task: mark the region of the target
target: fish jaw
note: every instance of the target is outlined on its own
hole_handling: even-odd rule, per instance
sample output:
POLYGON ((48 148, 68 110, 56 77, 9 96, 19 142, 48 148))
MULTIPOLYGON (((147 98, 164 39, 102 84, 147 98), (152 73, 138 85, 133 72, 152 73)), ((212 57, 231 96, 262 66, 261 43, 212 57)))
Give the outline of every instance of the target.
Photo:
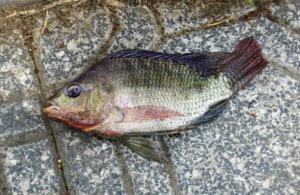
POLYGON ((54 120, 57 120, 67 124, 71 126, 82 130, 87 132, 95 128, 100 125, 100 121, 97 117, 93 117, 86 115, 88 114, 83 114, 79 116, 78 114, 70 112, 66 112, 66 111, 56 106, 52 106, 49 106, 43 109, 43 114, 50 118, 54 120))

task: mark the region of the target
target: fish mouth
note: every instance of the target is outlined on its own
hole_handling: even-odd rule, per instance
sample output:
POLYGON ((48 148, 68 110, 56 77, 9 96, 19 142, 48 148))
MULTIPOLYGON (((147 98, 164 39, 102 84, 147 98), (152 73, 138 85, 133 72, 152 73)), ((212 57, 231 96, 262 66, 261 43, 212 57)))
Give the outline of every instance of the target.
POLYGON ((46 102, 46 106, 43 110, 43 114, 53 120, 62 122, 79 129, 88 131, 89 129, 93 129, 93 127, 95 127, 100 124, 99 120, 96 118, 92 119, 94 120, 90 120, 89 121, 88 116, 79 116, 78 114, 70 112, 65 112, 67 111, 59 107, 52 101, 48 101, 46 102))
POLYGON ((49 107, 45 107, 43 110, 43 113, 47 116, 51 118, 60 119, 62 118, 60 116, 61 112, 61 108, 60 108, 56 106, 47 106, 49 107))
POLYGON ((62 109, 58 106, 57 105, 56 103, 50 100, 49 99, 46 103, 46 107, 43 109, 43 113, 47 116, 53 118, 59 119, 62 117, 59 117, 61 113, 62 109))

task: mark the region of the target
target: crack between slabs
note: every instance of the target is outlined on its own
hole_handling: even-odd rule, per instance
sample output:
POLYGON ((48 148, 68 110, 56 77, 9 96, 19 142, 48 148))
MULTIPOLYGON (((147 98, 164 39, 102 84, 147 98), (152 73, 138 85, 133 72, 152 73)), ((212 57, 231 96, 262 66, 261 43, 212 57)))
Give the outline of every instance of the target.
POLYGON ((278 61, 271 56, 266 55, 267 60, 272 64, 273 64, 275 68, 277 68, 280 72, 285 74, 290 77, 298 81, 300 81, 300 72, 296 70, 286 66, 282 63, 275 62, 278 61))
POLYGON ((150 8, 150 9, 154 14, 157 24, 157 26, 159 26, 158 30, 161 34, 161 38, 159 42, 155 48, 156 50, 159 49, 159 45, 160 45, 169 39, 171 39, 186 35, 195 32, 204 31, 208 29, 220 27, 225 26, 229 26, 234 24, 238 22, 244 22, 253 20, 261 16, 265 17, 266 18, 272 22, 287 29, 292 33, 298 35, 300 34, 300 29, 294 28, 286 21, 284 21, 277 17, 272 15, 268 7, 259 7, 257 4, 255 9, 249 12, 220 24, 215 26, 210 27, 206 27, 207 24, 203 24, 202 26, 194 28, 187 28, 178 32, 171 33, 167 34, 165 34, 163 25, 162 24, 162 19, 160 13, 154 8, 150 8))
POLYGON ((227 21, 218 25, 210 27, 205 27, 208 25, 206 24, 202 24, 204 25, 194 28, 188 28, 181 31, 168 34, 166 34, 164 40, 166 41, 169 39, 173 39, 182 36, 192 33, 197 32, 202 32, 209 29, 221 27, 228 26, 230 26, 239 22, 243 22, 254 20, 260 15, 254 15, 252 14, 258 10, 254 10, 240 16, 227 21))
POLYGON ((274 23, 280 26, 285 28, 289 31, 297 35, 300 35, 300 29, 292 26, 289 21, 284 20, 277 16, 273 15, 272 10, 271 12, 270 6, 274 6, 273 5, 271 1, 266 3, 263 3, 265 2, 259 0, 255 0, 254 3, 254 4, 256 8, 257 13, 260 13, 261 15, 269 20, 274 23))
POLYGON ((1 156, 1 151, 2 150, 0 147, 0 157, 1 157, 0 160, 0 195, 5 194, 9 194, 9 186, 7 182, 6 174, 4 172, 4 164, 3 160, 1 156))
MULTIPOLYGON (((37 48, 35 46, 36 41, 34 36, 35 36, 32 31, 27 29, 27 32, 26 30, 22 30, 23 40, 24 38, 24 43, 28 50, 28 52, 30 56, 34 66, 34 70, 36 79, 38 83, 38 87, 41 93, 40 100, 40 101, 44 106, 46 100, 44 90, 39 71, 39 66, 36 59, 34 53, 37 48)), ((55 153, 54 154, 54 160, 55 160, 54 164, 56 164, 57 160, 62 158, 61 157, 59 153, 58 146, 56 141, 54 132, 53 128, 49 125, 47 119, 44 119, 46 129, 48 129, 51 137, 50 141, 52 141, 54 148, 55 153)), ((63 167, 62 165, 61 169, 56 169, 61 177, 63 185, 64 186, 61 186, 64 191, 65 194, 69 194, 68 189, 66 178, 63 167)))
POLYGON ((121 143, 117 141, 111 141, 115 149, 116 156, 118 165, 121 171, 122 178, 122 182, 125 189, 126 194, 130 194, 131 195, 135 194, 134 191, 132 178, 129 172, 129 170, 126 164, 125 159, 124 159, 122 150, 120 145, 121 143))
MULTIPOLYGON (((117 162, 119 169, 121 173, 121 180, 126 194, 134 194, 134 190, 132 178, 130 174, 124 158, 123 155, 122 150, 120 146, 120 143, 112 141, 112 143, 115 149, 117 162)), ((105 47, 101 50, 99 57, 98 59, 100 59, 100 55, 102 58, 107 52, 110 48, 115 39, 115 37, 121 30, 121 25, 120 20, 115 10, 106 8, 109 14, 109 18, 112 25, 112 31, 108 40, 105 47)))
POLYGON ((175 195, 181 195, 181 193, 179 189, 177 180, 175 168, 172 161, 170 157, 171 155, 168 147, 167 144, 163 138, 163 136, 158 136, 158 139, 160 143, 162 150, 166 157, 166 161, 164 162, 164 166, 168 174, 169 179, 171 187, 172 187, 173 193, 175 195))
POLYGON ((158 6, 157 4, 152 7, 145 6, 149 11, 151 15, 152 16, 150 16, 154 25, 155 32, 157 33, 158 37, 154 44, 153 43, 152 49, 155 51, 159 50, 160 47, 162 43, 166 41, 165 29, 164 28, 161 15, 158 10, 157 7, 158 6))
POLYGON ((288 21, 283 20, 278 17, 271 14, 271 13, 268 13, 264 14, 264 16, 265 17, 272 22, 277 24, 278 25, 283 27, 292 33, 297 35, 298 37, 300 34, 300 29, 298 28, 293 27, 288 21))

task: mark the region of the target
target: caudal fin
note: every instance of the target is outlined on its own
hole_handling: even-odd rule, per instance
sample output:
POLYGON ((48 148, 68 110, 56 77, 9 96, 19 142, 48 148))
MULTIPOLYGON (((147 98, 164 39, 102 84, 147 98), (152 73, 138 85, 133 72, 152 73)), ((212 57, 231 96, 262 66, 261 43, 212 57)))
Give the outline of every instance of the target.
POLYGON ((221 66, 221 70, 226 76, 230 78, 233 84, 234 93, 235 93, 242 88, 249 82, 259 73, 265 68, 268 62, 263 58, 260 46, 258 44, 253 37, 249 37, 240 41, 231 55, 223 61, 221 66))

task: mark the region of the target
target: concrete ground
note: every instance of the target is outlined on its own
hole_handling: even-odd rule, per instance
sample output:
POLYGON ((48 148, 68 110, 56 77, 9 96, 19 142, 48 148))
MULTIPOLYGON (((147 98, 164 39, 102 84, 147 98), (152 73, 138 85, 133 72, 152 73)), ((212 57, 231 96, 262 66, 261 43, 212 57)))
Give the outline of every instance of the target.
POLYGON ((190 6, 184 3, 168 4, 159 3, 155 6, 129 5, 123 8, 109 8, 105 6, 82 7, 66 14, 67 24, 53 11, 49 11, 47 28, 44 28, 45 14, 35 17, 34 26, 29 35, 22 29, 16 28, 8 32, 4 30, 0 36, 0 194, 236 194, 300 194, 300 34, 300 4, 298 0, 287 0, 278 4, 272 3, 262 9, 259 4, 249 4, 233 6, 224 16, 229 22, 207 28, 217 20, 208 16, 205 5, 190 6), (264 55, 269 62, 269 66, 232 100, 225 112, 217 119, 196 129, 182 133, 178 136, 157 136, 149 138, 169 160, 162 164, 148 161, 121 145, 80 132, 65 125, 50 121, 42 116, 41 111, 45 99, 85 70, 108 53, 127 48, 135 48, 175 53, 215 51, 231 51, 239 40, 248 36, 254 36, 262 46, 264 55))

